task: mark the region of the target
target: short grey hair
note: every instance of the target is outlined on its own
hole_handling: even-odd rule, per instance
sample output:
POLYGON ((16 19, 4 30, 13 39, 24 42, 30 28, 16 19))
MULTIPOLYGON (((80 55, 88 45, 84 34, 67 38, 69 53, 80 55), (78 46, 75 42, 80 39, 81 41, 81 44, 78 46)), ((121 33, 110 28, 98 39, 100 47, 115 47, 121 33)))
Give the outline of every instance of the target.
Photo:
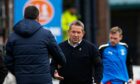
POLYGON ((81 26, 83 29, 84 32, 84 24, 79 20, 75 20, 77 21, 74 21, 70 24, 69 29, 70 30, 72 26, 72 25, 81 26))

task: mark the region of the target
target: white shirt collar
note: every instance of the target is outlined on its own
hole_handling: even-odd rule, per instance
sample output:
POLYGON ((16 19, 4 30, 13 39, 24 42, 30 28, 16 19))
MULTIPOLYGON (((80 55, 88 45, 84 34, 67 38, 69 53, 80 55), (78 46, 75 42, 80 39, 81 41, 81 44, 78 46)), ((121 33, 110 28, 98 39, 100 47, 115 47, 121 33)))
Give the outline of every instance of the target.
POLYGON ((77 43, 73 45, 70 41, 69 39, 68 42, 71 46, 75 48, 76 47, 83 41, 81 40, 77 43))

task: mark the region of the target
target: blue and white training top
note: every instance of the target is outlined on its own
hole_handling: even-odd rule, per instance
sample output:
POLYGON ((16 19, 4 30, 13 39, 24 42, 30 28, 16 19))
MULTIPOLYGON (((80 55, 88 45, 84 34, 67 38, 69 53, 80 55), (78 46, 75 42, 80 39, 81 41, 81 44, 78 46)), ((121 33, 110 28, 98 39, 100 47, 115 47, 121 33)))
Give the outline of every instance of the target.
MULTIPOLYGON (((127 70, 127 63, 128 45, 125 43, 123 43, 119 42, 121 43, 116 44, 118 45, 112 46, 110 43, 102 45, 99 48, 99 50, 101 54, 104 68, 103 71, 103 78, 102 80, 103 84, 108 81, 118 80, 121 81, 125 81, 127 82, 129 78, 128 73, 129 70, 127 70)), ((131 69, 130 71, 132 71, 132 67, 131 65, 131 69)), ((129 72, 131 73, 133 72, 129 72)), ((130 77, 132 77, 131 75, 130 77)))

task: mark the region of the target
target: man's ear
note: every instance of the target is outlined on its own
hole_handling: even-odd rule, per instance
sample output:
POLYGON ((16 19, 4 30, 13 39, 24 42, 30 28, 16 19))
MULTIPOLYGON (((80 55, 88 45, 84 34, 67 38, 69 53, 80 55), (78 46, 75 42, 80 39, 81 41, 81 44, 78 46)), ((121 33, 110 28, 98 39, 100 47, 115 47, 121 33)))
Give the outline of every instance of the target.
POLYGON ((66 32, 69 33, 71 31, 69 30, 66 32))
POLYGON ((39 22, 39 15, 36 19, 37 22, 39 22))
POLYGON ((120 35, 120 40, 122 40, 123 36, 124 35, 120 35))

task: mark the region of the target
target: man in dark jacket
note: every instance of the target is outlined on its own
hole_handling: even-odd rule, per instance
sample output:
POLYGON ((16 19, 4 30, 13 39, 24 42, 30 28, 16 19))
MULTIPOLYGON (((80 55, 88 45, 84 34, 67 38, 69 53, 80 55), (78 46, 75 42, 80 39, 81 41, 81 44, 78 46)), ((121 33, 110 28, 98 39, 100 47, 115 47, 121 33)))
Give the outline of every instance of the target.
POLYGON ((50 31, 45 29, 38 23, 39 11, 35 6, 30 6, 25 8, 24 17, 24 19, 18 22, 14 27, 14 31, 10 36, 6 45, 6 51, 7 55, 5 58, 5 62, 9 70, 15 75, 17 82, 17 84, 52 84, 52 80, 50 72, 49 57, 48 53, 49 54, 51 54, 52 58, 60 65, 58 66, 63 66, 65 63, 66 62, 65 57, 61 50, 57 44, 54 38, 54 37, 50 31))
POLYGON ((8 73, 8 71, 6 67, 3 62, 2 55, 2 51, 0 49, 0 84, 2 84, 3 83, 5 78, 8 73))
POLYGON ((84 26, 82 22, 80 21, 74 21, 70 26, 68 33, 69 37, 69 39, 68 40, 61 43, 60 42, 60 46, 66 57, 67 62, 65 66, 59 69, 56 68, 57 65, 58 67, 57 63, 54 62, 56 61, 52 61, 51 66, 53 74, 54 77, 61 80, 60 83, 61 84, 93 84, 93 76, 94 78, 94 82, 98 84, 100 84, 102 77, 102 64, 101 60, 100 55, 96 47, 91 43, 87 41, 82 39, 84 35, 84 26))

